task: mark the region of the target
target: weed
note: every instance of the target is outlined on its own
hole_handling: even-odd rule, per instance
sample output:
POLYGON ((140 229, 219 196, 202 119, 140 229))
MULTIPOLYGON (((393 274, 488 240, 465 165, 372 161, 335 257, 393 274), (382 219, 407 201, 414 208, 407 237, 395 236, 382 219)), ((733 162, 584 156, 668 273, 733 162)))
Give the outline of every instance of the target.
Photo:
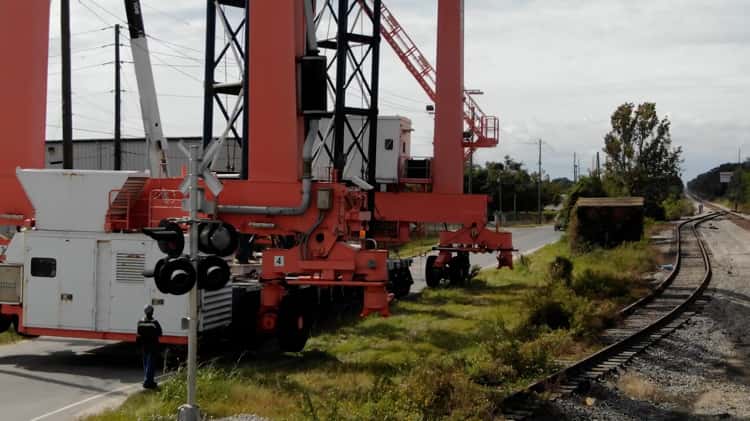
POLYGON ((551 281, 563 282, 566 286, 570 287, 573 270, 573 264, 571 260, 563 256, 558 256, 548 265, 548 276, 551 281))
POLYGON ((571 287, 577 294, 591 298, 613 298, 626 296, 629 292, 628 279, 620 275, 590 269, 586 269, 573 280, 571 287))
MULTIPOLYGON (((626 287, 637 285, 632 281, 641 269, 652 266, 639 262, 649 256, 646 242, 581 255, 572 253, 565 240, 542 248, 530 258, 522 257, 513 270, 506 269, 483 271, 464 287, 431 289, 422 292, 419 300, 403 300, 392 305, 392 316, 387 319, 344 317, 334 326, 320 326, 309 341, 305 353, 280 357, 232 358, 207 364, 199 368, 198 387, 199 404, 208 416, 219 417, 240 413, 251 413, 275 420, 374 420, 490 419, 497 401, 512 390, 556 369, 555 359, 560 356, 590 352, 595 346, 588 339, 613 320, 620 298, 600 298, 620 290, 609 285, 613 274, 621 277, 626 287), (581 295, 561 282, 550 282, 550 267, 557 257, 572 262, 571 285, 578 281, 581 295)), ((88 421, 149 420, 172 415, 185 398, 185 372, 181 369, 156 392, 140 393, 130 397, 121 408, 92 417, 88 421)))

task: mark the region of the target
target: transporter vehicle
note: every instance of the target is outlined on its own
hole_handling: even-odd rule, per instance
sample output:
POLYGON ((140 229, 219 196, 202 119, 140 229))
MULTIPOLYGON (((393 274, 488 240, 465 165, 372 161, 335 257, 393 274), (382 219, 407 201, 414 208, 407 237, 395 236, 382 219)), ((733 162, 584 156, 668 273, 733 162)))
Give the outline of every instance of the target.
MULTIPOLYGON (((238 314, 250 318, 247 335, 275 333, 283 350, 296 351, 303 349, 312 324, 311 306, 346 289, 362 293, 362 315, 389 316, 389 301, 408 292, 412 280, 409 260, 389 259, 385 246, 408 242, 411 224, 454 224, 460 228, 441 232, 435 255, 427 259, 426 280, 433 287, 445 279, 460 283, 469 275, 469 253, 498 253, 500 266, 511 266, 513 249, 510 233, 486 228, 487 196, 463 194, 464 150, 498 142, 496 120, 466 118, 467 97, 463 82, 463 1, 439 0, 437 67, 434 74, 435 126, 434 157, 410 157, 407 123, 399 118, 397 136, 379 137, 378 103, 381 32, 396 21, 379 0, 278 1, 208 0, 207 17, 203 152, 198 165, 203 193, 198 197, 187 197, 182 178, 168 174, 153 85, 146 54, 138 80, 149 148, 148 172, 42 170, 47 39, 49 10, 47 2, 2 2, 0 16, 15 17, 0 32, 19 44, 2 43, 4 56, 17 56, 18 66, 0 69, 0 91, 4 92, 0 124, 11 131, 0 142, 11 153, 0 160, 0 177, 9 184, 0 191, 4 201, 0 209, 7 223, 24 228, 11 239, 1 273, 17 271, 1 280, 17 293, 0 302, 0 314, 25 333, 131 340, 138 311, 150 299, 172 341, 184 340, 179 321, 185 313, 184 294, 214 274, 223 281, 203 290, 201 317, 204 329, 225 326, 238 314), (245 313, 231 306, 238 285, 228 284, 231 255, 237 247, 234 236, 244 236, 265 245, 256 281, 257 308, 245 313), (231 141, 241 149, 242 161, 238 172, 217 176, 211 165, 231 141), (199 202, 202 225, 198 238, 185 238, 185 199, 199 202), (218 59, 230 55, 236 60, 241 80, 219 80, 218 59), (202 255, 193 263, 175 243, 199 242, 202 255), (220 136, 214 136, 215 117, 223 117, 227 122, 220 136), (233 244, 228 253, 212 251, 221 243, 233 244), (335 34, 325 33, 323 21, 334 22, 335 34), (243 16, 233 24, 230 14, 243 16), (133 316, 121 308, 133 306, 133 316)), ((137 0, 126 0, 132 43, 141 52, 148 50, 137 0)), ((387 32, 391 40, 404 39, 402 33, 387 32)), ((402 57, 406 64, 414 55, 414 49, 402 57)))

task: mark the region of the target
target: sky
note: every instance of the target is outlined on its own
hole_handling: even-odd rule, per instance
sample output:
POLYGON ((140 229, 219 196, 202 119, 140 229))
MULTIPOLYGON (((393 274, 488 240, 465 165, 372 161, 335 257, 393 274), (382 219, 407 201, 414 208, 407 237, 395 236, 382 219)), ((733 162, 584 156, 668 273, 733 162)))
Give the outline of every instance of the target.
MULTIPOLYGON (((580 157, 582 173, 592 166, 595 153, 601 150, 612 112, 623 102, 656 102, 658 115, 670 117, 673 143, 683 148, 683 178, 687 180, 724 162, 736 162, 739 148, 743 159, 750 155, 750 27, 745 20, 750 13, 750 2, 740 0, 465 0, 465 87, 485 92, 476 98, 486 113, 500 117, 501 137, 498 148, 479 150, 475 162, 497 161, 508 155, 535 169, 538 151, 532 142, 543 139, 542 161, 545 175, 573 178, 573 153, 580 157)), ((201 134, 205 0, 141 0, 150 44, 164 129, 166 136, 192 136, 201 134)), ((112 137, 114 30, 110 27, 125 20, 123 0, 72 0, 71 5, 74 126, 76 137, 112 137)), ((423 108, 431 102, 385 42, 381 57, 380 115, 403 115, 413 119, 413 155, 431 156, 433 121, 423 108)), ((430 61, 435 59, 437 1, 433 0, 386 0, 386 4, 430 61)), ((47 131, 47 139, 60 139, 60 103, 59 0, 52 0, 47 131)), ((123 131, 126 136, 143 136, 134 72, 124 30, 123 67, 123 131)))

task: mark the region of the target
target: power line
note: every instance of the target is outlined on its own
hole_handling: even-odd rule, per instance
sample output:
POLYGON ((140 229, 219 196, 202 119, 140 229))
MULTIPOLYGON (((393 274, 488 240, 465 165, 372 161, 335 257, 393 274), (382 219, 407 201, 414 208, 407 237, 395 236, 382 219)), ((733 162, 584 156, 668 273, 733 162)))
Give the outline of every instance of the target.
MULTIPOLYGON (((72 33, 71 36, 77 36, 89 34, 106 30, 111 29, 114 25, 110 25, 103 28, 94 29, 86 31, 76 32, 78 33, 72 33)), ((49 39, 50 41, 60 39, 60 38, 61 37, 58 36, 54 37, 50 37, 49 39)))
POLYGON ((404 96, 403 96, 392 91, 386 89, 380 88, 381 92, 385 92, 392 96, 408 101, 423 105, 425 105, 425 102, 404 96))
MULTIPOLYGON (((157 51, 148 50, 148 52, 153 55, 163 56, 167 57, 178 58, 194 61, 201 64, 204 62, 201 59, 183 54, 173 54, 157 51)), ((142 50, 146 50, 144 48, 136 44, 135 47, 142 50)), ((125 46, 132 48, 133 44, 122 44, 125 46)))
MULTIPOLYGON (((71 69, 72 72, 85 70, 97 67, 105 66, 106 65, 114 63, 112 62, 106 62, 104 63, 94 64, 85 66, 81 66, 76 68, 71 69)), ((58 71, 54 72, 48 72, 48 75, 56 75, 61 73, 61 71, 58 71)))
POLYGON ((155 11, 160 14, 170 18, 187 26, 193 27, 193 25, 188 21, 184 19, 177 17, 177 16, 167 12, 155 7, 147 2, 142 2, 145 6, 155 11))
MULTIPOLYGON (((157 62, 174 70, 195 81, 203 85, 203 81, 173 65, 162 60, 158 58, 158 53, 157 57, 153 57, 157 62)), ((136 48, 138 48, 144 51, 148 51, 144 48, 135 44, 136 48)), ((167 54, 161 53, 161 55, 169 55, 167 54)), ((132 48, 133 44, 130 44, 132 48)))
MULTIPOLYGON (((92 51, 112 46, 114 44, 105 44, 107 45, 102 45, 91 47, 75 50, 76 51, 71 51, 71 54, 80 54, 80 53, 92 51)), ((60 57, 63 55, 61 54, 57 54, 53 55, 49 55, 48 57, 51 58, 55 58, 60 57)))
MULTIPOLYGON (((100 134, 113 135, 113 133, 99 130, 91 129, 73 128, 72 130, 80 132, 89 133, 100 134)), ((62 127, 58 125, 54 125, 48 124, 45 126, 49 127, 58 128, 56 129, 61 129, 62 127)))
MULTIPOLYGON (((121 23, 125 25, 126 27, 128 26, 128 22, 123 19, 119 16, 111 12, 106 8, 101 5, 95 0, 88 0, 100 9, 109 15, 113 17, 121 23)), ((83 0, 79 0, 79 4, 81 1, 83 0)))
POLYGON ((203 51, 198 49, 181 44, 170 41, 165 40, 150 34, 145 35, 151 39, 156 41, 168 45, 166 46, 171 46, 174 48, 179 48, 203 54, 203 51))
POLYGON ((83 0, 78 0, 79 4, 87 10, 88 12, 92 14, 98 19, 106 25, 113 26, 113 25, 92 9, 88 6, 81 1, 83 0))

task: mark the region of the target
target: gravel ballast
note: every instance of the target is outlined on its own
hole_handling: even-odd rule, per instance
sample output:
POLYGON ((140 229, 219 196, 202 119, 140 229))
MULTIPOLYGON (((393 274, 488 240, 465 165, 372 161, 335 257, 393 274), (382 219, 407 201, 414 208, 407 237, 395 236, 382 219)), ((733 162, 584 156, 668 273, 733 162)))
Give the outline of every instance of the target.
POLYGON ((563 398, 550 404, 550 416, 560 419, 586 420, 677 420, 750 419, 750 277, 750 232, 739 227, 729 220, 723 217, 703 225, 700 230, 712 255, 713 275, 710 287, 705 296, 711 300, 702 303, 702 312, 692 318, 678 330, 634 358, 626 367, 591 386, 590 390, 563 398))

